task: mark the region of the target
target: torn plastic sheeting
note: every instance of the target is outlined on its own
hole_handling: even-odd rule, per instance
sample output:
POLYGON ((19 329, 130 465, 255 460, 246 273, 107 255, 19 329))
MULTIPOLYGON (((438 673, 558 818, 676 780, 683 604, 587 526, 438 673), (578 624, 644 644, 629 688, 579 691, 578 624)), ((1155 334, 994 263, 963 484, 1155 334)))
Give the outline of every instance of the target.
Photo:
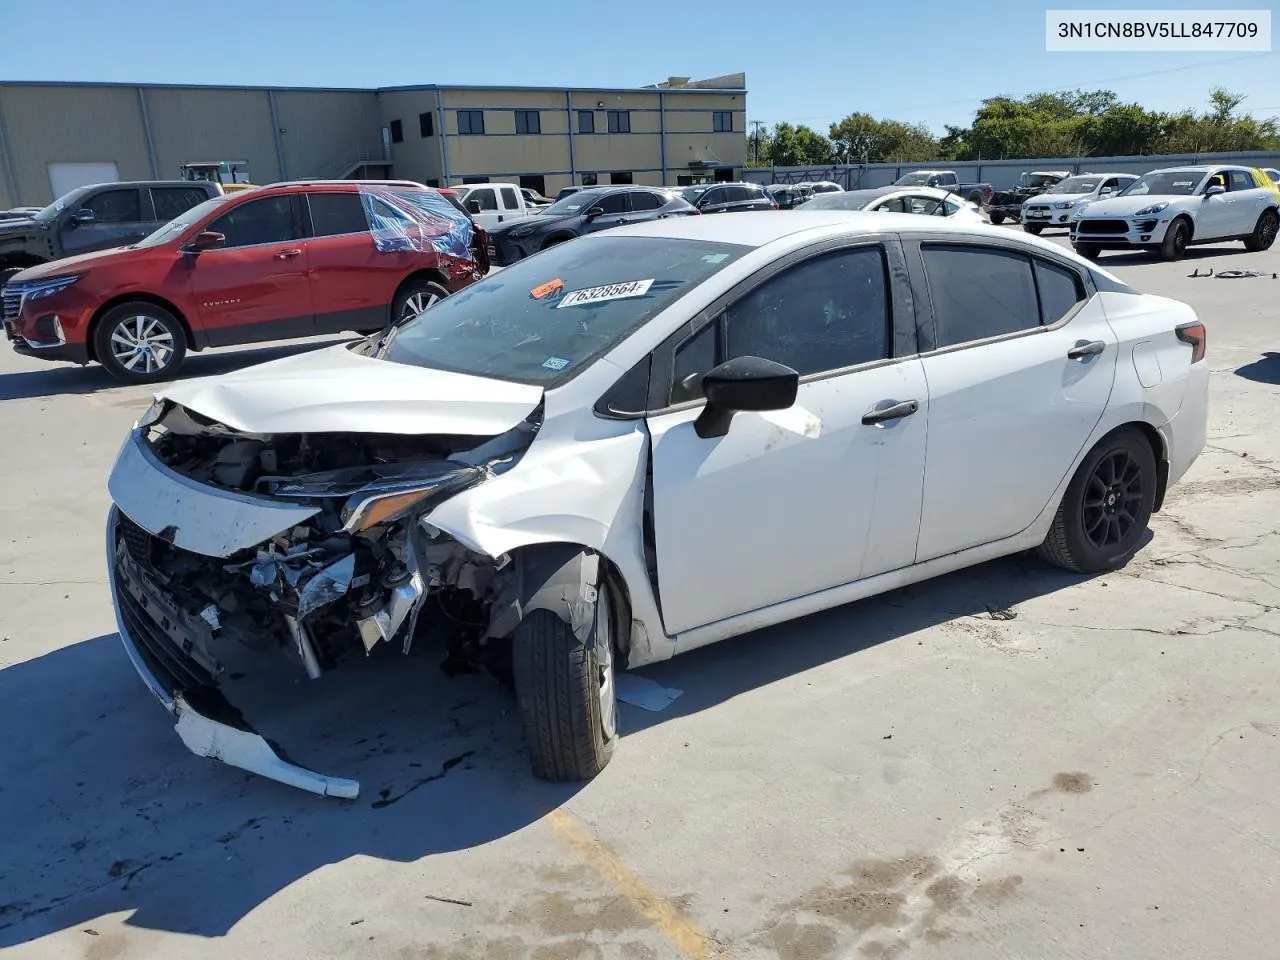
POLYGON ((455 208, 442 196, 433 192, 404 192, 360 190, 360 197, 371 227, 376 249, 380 252, 436 252, 471 262, 475 261, 472 246, 474 229, 469 218, 455 208))
POLYGON ((632 674, 622 673, 615 678, 615 688, 617 699, 625 703, 653 712, 658 712, 664 709, 682 694, 682 690, 663 686, 655 681, 632 674))

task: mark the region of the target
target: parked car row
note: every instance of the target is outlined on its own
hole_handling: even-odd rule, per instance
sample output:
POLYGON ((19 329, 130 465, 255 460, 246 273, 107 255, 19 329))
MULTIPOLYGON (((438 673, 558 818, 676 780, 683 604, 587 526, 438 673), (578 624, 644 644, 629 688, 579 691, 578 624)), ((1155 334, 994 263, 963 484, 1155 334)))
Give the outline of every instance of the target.
POLYGON ((126 183, 82 188, 42 211, 27 227, 19 221, 0 222, 0 236, 6 228, 40 238, 49 262, 16 271, 3 286, 3 327, 16 352, 45 359, 100 363, 114 378, 134 384, 172 378, 189 350, 346 331, 372 332, 415 316, 428 305, 472 283, 488 270, 487 239, 450 191, 438 191, 410 181, 341 181, 287 182, 229 194, 205 192, 215 184, 192 182, 181 185, 184 210, 160 226, 141 217, 155 217, 172 185, 126 183), (85 252, 84 238, 92 236, 111 248, 85 252), (127 207, 128 219, 116 216, 127 207))

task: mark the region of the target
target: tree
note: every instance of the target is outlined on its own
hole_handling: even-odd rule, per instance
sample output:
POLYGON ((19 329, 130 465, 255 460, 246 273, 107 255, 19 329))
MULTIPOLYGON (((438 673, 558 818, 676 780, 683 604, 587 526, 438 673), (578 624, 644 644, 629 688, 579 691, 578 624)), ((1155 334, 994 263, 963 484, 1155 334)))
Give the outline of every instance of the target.
POLYGON ((939 156, 938 142, 925 127, 889 120, 879 120, 865 113, 853 113, 830 127, 830 137, 836 159, 842 163, 913 162, 933 160, 939 156))
POLYGON ((771 166, 796 166, 825 164, 831 161, 831 144, 820 134, 805 125, 794 126, 790 123, 779 122, 763 140, 763 152, 771 166))

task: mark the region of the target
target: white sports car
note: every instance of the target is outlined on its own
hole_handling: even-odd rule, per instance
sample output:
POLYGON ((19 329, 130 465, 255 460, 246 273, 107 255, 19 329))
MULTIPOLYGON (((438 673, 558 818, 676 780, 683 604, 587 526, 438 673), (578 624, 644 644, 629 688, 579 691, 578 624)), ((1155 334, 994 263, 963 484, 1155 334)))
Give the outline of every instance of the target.
POLYGON ((618 736, 614 672, 1031 547, 1070 571, 1118 569, 1143 544, 1149 517, 1203 448, 1206 426, 1205 329, 1188 305, 1137 291, 1067 251, 1033 237, 924 217, 796 211, 658 220, 556 245, 441 301, 388 333, 204 380, 169 385, 127 438, 111 476, 107 550, 120 636, 133 663, 193 751, 322 794, 355 797, 359 783, 288 763, 221 695, 225 655, 244 646, 290 658, 313 679, 346 659, 442 647, 512 677, 534 772, 550 779, 587 779, 605 767, 618 736))
POLYGON ((1071 241, 1078 253, 1095 261, 1103 249, 1149 249, 1167 260, 1181 259, 1189 245, 1243 239, 1247 251, 1265 251, 1274 243, 1280 223, 1277 192, 1250 168, 1234 166, 1196 166, 1157 170, 1142 176, 1115 198, 1093 202, 1071 224, 1071 241))
POLYGON ((1081 174, 1068 177, 1055 184, 1043 193, 1024 201, 1020 219, 1026 232, 1037 235, 1049 227, 1065 227, 1095 200, 1108 198, 1121 191, 1139 178, 1130 174, 1081 174))
POLYGON ((870 212, 904 213, 952 218, 957 222, 981 223, 985 221, 976 205, 951 192, 942 189, 923 186, 891 186, 816 195, 802 206, 805 211, 835 210, 860 210, 870 212))

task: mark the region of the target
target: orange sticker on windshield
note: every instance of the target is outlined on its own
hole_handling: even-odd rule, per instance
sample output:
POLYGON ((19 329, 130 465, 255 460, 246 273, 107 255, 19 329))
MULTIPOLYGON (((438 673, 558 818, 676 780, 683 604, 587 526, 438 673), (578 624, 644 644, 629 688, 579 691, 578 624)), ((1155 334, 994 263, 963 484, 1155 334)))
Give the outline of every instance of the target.
POLYGON ((564 288, 564 282, 560 279, 555 279, 532 289, 530 293, 531 297, 535 299, 542 299, 564 288))

